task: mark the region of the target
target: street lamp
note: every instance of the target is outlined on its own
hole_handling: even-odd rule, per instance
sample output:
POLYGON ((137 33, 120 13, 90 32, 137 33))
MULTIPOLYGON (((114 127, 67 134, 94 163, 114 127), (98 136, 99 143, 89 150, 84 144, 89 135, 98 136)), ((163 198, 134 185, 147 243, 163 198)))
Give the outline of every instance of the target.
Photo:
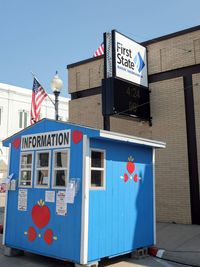
POLYGON ((55 96, 55 120, 58 120, 59 117, 58 112, 58 99, 61 89, 63 85, 63 82, 59 76, 57 70, 56 73, 51 82, 51 87, 53 92, 55 96))

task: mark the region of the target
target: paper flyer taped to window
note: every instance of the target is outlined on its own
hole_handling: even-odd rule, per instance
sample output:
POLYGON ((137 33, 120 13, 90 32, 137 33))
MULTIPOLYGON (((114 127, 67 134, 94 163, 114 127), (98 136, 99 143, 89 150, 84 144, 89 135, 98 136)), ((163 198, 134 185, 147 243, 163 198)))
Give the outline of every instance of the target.
POLYGON ((18 196, 18 210, 21 211, 27 211, 27 199, 28 193, 27 189, 19 189, 18 196))
POLYGON ((73 183, 69 183, 66 189, 66 203, 74 204, 72 203, 74 203, 75 193, 76 188, 75 187, 73 183))
POLYGON ((49 202, 54 203, 55 201, 55 191, 45 191, 45 202, 49 202))
POLYGON ((65 216, 67 213, 66 195, 66 192, 64 191, 58 191, 58 193, 56 195, 56 214, 58 215, 65 216))

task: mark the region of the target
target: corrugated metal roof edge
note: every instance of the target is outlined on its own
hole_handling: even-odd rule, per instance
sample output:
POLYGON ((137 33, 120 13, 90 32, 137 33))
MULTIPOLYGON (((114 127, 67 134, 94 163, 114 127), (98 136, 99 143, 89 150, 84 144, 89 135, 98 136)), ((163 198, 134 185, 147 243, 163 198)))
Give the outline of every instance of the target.
POLYGON ((153 140, 137 137, 124 134, 113 132, 109 132, 104 130, 100 130, 100 137, 113 140, 122 141, 133 143, 150 146, 152 147, 159 148, 164 148, 166 147, 166 143, 164 142, 153 140))

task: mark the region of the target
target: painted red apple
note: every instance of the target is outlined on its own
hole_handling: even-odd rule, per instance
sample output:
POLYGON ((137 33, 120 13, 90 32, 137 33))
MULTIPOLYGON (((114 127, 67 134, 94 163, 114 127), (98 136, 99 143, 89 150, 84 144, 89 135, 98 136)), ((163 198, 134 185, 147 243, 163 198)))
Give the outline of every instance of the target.
POLYGON ((18 149, 20 145, 21 141, 21 139, 19 138, 17 138, 13 140, 12 144, 15 149, 18 149))
POLYGON ((124 177, 124 182, 127 182, 129 178, 128 177, 128 176, 125 172, 124 177))
POLYGON ((133 162, 129 161, 128 160, 126 167, 129 173, 132 174, 134 172, 135 168, 135 164, 133 162))
POLYGON ((33 241, 34 241, 37 235, 36 231, 35 231, 34 227, 30 226, 32 227, 29 227, 28 232, 28 240, 32 242, 33 241))
POLYGON ((139 179, 138 174, 135 174, 134 177, 134 182, 138 182, 139 179))
POLYGON ((72 139, 75 144, 77 144, 81 141, 83 137, 83 133, 81 131, 75 130, 72 132, 72 139))
POLYGON ((50 218, 50 211, 48 207, 49 206, 44 205, 44 203, 41 199, 32 209, 31 216, 32 214, 32 219, 35 225, 40 229, 44 228, 49 222, 50 218))
POLYGON ((51 244, 53 241, 53 231, 51 229, 47 229, 44 234, 44 238, 45 242, 49 245, 51 245, 51 244))

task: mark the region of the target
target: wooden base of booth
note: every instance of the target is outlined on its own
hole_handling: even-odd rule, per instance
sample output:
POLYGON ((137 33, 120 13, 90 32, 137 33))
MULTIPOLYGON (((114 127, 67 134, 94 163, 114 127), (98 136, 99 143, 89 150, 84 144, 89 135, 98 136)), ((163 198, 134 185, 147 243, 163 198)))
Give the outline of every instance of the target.
POLYGON ((148 248, 144 247, 146 248, 142 248, 135 250, 137 251, 133 251, 131 254, 131 258, 134 259, 141 259, 147 257, 149 255, 148 252, 148 248))
POLYGON ((90 263, 81 265, 83 264, 79 264, 75 263, 75 267, 98 267, 99 266, 99 262, 94 262, 90 263))
POLYGON ((22 250, 12 248, 4 246, 4 252, 3 252, 5 256, 11 257, 15 256, 19 256, 24 255, 24 251, 22 250))

